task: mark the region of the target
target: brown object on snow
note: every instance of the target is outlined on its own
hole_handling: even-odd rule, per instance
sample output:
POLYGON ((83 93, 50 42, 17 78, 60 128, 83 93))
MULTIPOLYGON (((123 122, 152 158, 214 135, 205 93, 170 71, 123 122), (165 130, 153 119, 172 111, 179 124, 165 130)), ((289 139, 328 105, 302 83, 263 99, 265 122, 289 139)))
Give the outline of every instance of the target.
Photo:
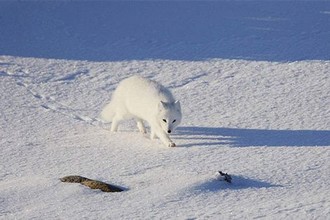
POLYGON ((97 180, 89 179, 85 177, 79 176, 66 176, 62 178, 59 179, 63 182, 75 183, 79 183, 86 186, 90 187, 92 189, 99 189, 104 192, 119 192, 124 191, 124 190, 116 186, 102 182, 97 180))

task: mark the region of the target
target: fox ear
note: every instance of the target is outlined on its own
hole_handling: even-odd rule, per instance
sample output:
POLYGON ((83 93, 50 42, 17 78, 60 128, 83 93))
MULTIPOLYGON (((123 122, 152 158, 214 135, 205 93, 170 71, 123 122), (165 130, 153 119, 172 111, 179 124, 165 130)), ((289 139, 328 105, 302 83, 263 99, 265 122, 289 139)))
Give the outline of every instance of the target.
POLYGON ((162 101, 158 104, 158 110, 161 111, 167 107, 167 103, 166 103, 162 101))
POLYGON ((181 111, 181 105, 179 100, 176 100, 174 103, 175 108, 180 111, 181 111))

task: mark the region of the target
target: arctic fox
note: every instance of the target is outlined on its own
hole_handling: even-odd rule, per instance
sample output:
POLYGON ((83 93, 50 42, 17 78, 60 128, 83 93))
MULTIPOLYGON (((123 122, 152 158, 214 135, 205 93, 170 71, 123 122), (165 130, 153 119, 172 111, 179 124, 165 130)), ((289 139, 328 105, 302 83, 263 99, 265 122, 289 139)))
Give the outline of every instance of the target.
POLYGON ((111 131, 114 132, 118 130, 118 124, 121 120, 133 118, 136 120, 139 131, 146 134, 146 130, 143 121, 147 121, 150 126, 151 131, 150 138, 154 140, 157 136, 166 146, 173 147, 177 145, 169 138, 169 134, 180 124, 182 116, 180 102, 174 99, 174 98, 170 91, 160 84, 156 82, 146 78, 138 76, 133 76, 121 81, 112 96, 111 102, 105 106, 101 113, 101 118, 106 121, 112 122, 111 131))

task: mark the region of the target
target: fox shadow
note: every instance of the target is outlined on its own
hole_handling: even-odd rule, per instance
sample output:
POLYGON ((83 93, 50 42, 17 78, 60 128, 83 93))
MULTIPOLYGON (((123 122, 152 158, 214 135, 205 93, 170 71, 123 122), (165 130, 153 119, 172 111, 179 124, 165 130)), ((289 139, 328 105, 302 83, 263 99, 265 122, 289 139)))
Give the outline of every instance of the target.
POLYGON ((330 130, 276 130, 254 129, 225 128, 210 127, 179 127, 177 130, 177 134, 175 138, 185 140, 191 140, 191 143, 184 144, 179 146, 185 147, 202 146, 210 146, 229 145, 233 147, 252 147, 265 146, 272 147, 287 146, 292 147, 315 146, 326 146, 330 147, 330 130))

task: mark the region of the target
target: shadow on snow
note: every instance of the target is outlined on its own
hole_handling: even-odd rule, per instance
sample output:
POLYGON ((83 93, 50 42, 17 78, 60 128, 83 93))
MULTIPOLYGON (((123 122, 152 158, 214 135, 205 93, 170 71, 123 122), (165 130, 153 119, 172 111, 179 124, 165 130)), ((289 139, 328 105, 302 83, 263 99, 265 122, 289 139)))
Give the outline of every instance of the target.
POLYGON ((226 189, 237 190, 243 189, 254 188, 258 189, 262 188, 279 187, 283 187, 280 185, 276 185, 266 182, 263 181, 250 179, 245 177, 232 175, 233 181, 232 179, 232 183, 221 181, 214 179, 208 180, 210 181, 203 182, 194 186, 193 189, 197 191, 206 192, 213 192, 226 189))
POLYGON ((47 1, 43 2, 25 1, 1 1, 0 6, 0 55, 76 60, 109 61, 159 59, 180 60, 202 60, 216 58, 276 61, 319 60, 330 60, 330 31, 330 2, 322 1, 281 1, 226 1, 196 2, 174 1, 170 2, 158 1, 133 2, 91 1, 47 1))
POLYGON ((330 130, 273 130, 251 129, 222 128, 210 127, 179 127, 177 130, 176 138, 186 140, 190 140, 191 143, 180 145, 184 147, 200 146, 229 145, 235 147, 271 146, 290 146, 294 147, 311 146, 330 146, 330 130))

